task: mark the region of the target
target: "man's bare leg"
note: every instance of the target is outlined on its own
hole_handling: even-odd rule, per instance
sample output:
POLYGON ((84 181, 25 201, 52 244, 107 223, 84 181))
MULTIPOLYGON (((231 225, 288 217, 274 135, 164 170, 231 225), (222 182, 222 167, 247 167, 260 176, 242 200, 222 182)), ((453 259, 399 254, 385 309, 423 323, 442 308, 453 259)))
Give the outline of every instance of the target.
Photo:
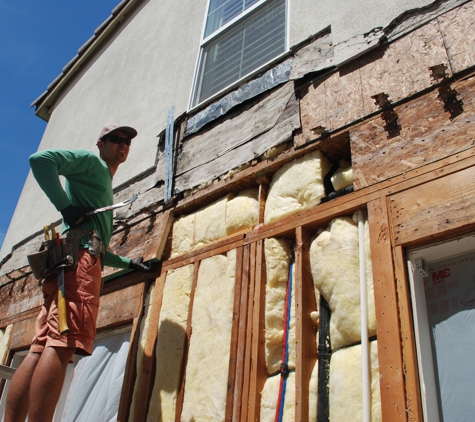
POLYGON ((60 395, 68 363, 76 348, 62 348, 46 347, 41 355, 32 377, 30 389, 28 418, 30 422, 42 422, 51 421, 54 415, 56 405, 60 395))
POLYGON ((10 382, 7 397, 5 416, 5 422, 23 422, 25 419, 28 411, 30 383, 34 372, 41 355, 37 353, 30 352, 25 358, 16 371, 10 382))

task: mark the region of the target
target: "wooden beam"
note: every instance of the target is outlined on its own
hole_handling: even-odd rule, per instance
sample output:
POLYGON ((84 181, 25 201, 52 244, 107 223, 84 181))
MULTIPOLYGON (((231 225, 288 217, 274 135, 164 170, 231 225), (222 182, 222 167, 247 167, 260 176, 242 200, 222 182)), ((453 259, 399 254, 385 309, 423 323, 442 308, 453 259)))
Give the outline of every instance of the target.
POLYGON ((122 386, 118 412, 117 421, 120 422, 128 422, 130 409, 136 377, 136 367, 137 351, 140 338, 140 323, 143 309, 140 316, 136 317, 133 322, 125 370, 124 373, 124 378, 122 386))
POLYGON ((256 257, 257 243, 250 243, 250 263, 249 286, 247 321, 245 345, 244 370, 244 376, 242 390, 242 406, 240 418, 234 420, 245 422, 248 414, 247 409, 248 411, 249 395, 251 374, 252 356, 252 341, 254 306, 255 302, 256 280, 256 257))
POLYGON ((399 312, 390 237, 389 219, 386 198, 381 198, 368 203, 368 215, 373 271, 373 276, 378 343, 382 418, 385 422, 407 422, 403 367, 401 346, 399 312))
POLYGON ((187 361, 192 329, 192 317, 194 298, 195 293, 197 284, 199 269, 200 262, 198 261, 194 263, 194 274, 191 291, 187 324, 185 338, 184 351, 182 360, 181 383, 176 403, 176 422, 180 422, 183 405, 186 381, 186 369, 187 361))
POLYGON ((151 305, 148 334, 143 350, 143 355, 142 370, 137 388, 135 416, 134 421, 139 422, 146 421, 149 403, 153 388, 155 365, 155 350, 158 332, 158 325, 163 296, 164 284, 165 286, 166 273, 163 273, 155 282, 154 296, 151 305))
POLYGON ((247 244, 244 248, 244 253, 242 275, 242 281, 240 305, 238 351, 237 355, 236 378, 236 383, 234 391, 234 395, 233 420, 239 421, 241 419, 241 415, 246 413, 242 411, 243 405, 243 395, 244 377, 246 350, 247 328, 248 324, 250 272, 250 262, 251 246, 247 244))
POLYGON ((260 418, 260 402, 261 392, 264 386, 266 378, 265 349, 265 338, 264 334, 265 330, 265 297, 266 275, 264 253, 264 241, 260 239, 257 243, 256 256, 256 272, 254 304, 252 318, 251 360, 248 409, 248 417, 243 419, 249 421, 258 421, 260 418))
POLYGON ((233 421, 233 407, 235 391, 238 387, 236 384, 237 376, 237 361, 239 338, 240 310, 242 290, 243 268, 243 259, 244 251, 242 247, 236 249, 236 260, 235 279, 234 296, 232 322, 229 363, 228 370, 228 379, 226 400, 225 413, 225 421, 233 421))
POLYGON ((302 227, 298 227, 296 231, 295 264, 295 293, 296 338, 296 368, 295 379, 296 399, 295 420, 304 422, 308 421, 309 405, 309 386, 312 369, 317 359, 316 336, 317 329, 310 317, 310 313, 317 310, 310 264, 310 258, 309 254, 311 234, 302 227))
POLYGON ((395 273, 397 286, 398 303, 401 326, 401 331, 402 347, 406 395, 406 405, 408 418, 408 422, 416 422, 423 421, 422 407, 419 378, 419 374, 414 333, 412 306, 410 294, 409 281, 407 274, 407 268, 404 250, 401 246, 396 246, 394 250, 395 273))

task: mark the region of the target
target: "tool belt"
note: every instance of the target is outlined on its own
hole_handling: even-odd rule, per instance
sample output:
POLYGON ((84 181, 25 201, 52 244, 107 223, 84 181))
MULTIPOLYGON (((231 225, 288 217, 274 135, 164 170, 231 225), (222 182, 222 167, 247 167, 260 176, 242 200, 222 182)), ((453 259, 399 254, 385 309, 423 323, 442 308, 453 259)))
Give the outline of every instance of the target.
POLYGON ((64 267, 64 271, 73 270, 77 267, 79 250, 86 247, 91 255, 97 257, 104 256, 105 250, 101 238, 97 235, 95 230, 92 231, 79 229, 74 229, 67 232, 65 237, 61 238, 58 245, 57 239, 44 241, 37 252, 27 256, 30 267, 36 279, 41 280, 53 272, 60 264, 62 267, 64 262, 68 262, 64 267), (67 261, 70 257, 72 258, 72 263, 67 261))

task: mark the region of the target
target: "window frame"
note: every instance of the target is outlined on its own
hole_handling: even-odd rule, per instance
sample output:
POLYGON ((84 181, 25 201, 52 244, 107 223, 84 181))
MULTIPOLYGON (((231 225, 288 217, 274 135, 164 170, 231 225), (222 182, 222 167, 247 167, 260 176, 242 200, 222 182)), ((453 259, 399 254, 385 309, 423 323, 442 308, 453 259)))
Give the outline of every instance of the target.
POLYGON ((193 111, 211 102, 217 98, 230 91, 244 81, 248 80, 257 74, 268 68, 273 64, 279 61, 289 53, 289 0, 284 0, 285 8, 285 30, 284 51, 272 59, 217 92, 204 100, 194 104, 199 94, 200 76, 202 79, 201 70, 202 64, 206 57, 204 53, 205 47, 211 42, 235 26, 235 25, 244 20, 251 14, 265 5, 274 0, 260 0, 219 28, 205 38, 205 34, 210 6, 212 0, 207 0, 207 4, 201 32, 199 48, 195 64, 193 79, 188 105, 188 112, 193 111))

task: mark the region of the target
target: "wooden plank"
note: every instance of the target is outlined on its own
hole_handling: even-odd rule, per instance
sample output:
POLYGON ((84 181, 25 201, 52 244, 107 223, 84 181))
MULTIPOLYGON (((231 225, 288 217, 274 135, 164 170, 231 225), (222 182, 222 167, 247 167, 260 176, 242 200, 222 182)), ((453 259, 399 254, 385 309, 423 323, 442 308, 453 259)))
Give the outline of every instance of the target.
POLYGON ((250 275, 250 254, 251 248, 249 244, 244 247, 244 252, 242 272, 242 282, 239 315, 239 332, 236 367, 236 381, 234 390, 233 421, 239 421, 241 417, 242 410, 243 406, 243 392, 244 378, 246 347, 246 338, 248 322, 249 287, 250 275))
POLYGON ((182 359, 181 382, 180 388, 178 394, 176 404, 176 422, 180 422, 183 405, 186 382, 186 369, 187 361, 192 329, 192 315, 194 299, 197 284, 199 269, 200 262, 198 260, 194 265, 194 275, 191 292, 190 299, 188 316, 183 357, 182 359))
POLYGON ((400 330, 399 312, 390 237, 389 220, 386 199, 381 198, 368 203, 368 217, 372 258, 378 345, 382 418, 386 422, 407 420, 404 384, 400 330))
POLYGON ((135 382, 136 374, 136 367, 137 351, 140 338, 140 323, 143 312, 143 307, 140 315, 134 319, 132 327, 128 352, 120 399, 117 420, 119 422, 128 422, 128 420, 135 382))
POLYGON ((140 314, 143 303, 143 295, 145 282, 135 285, 126 287, 121 290, 112 291, 111 293, 101 296, 96 326, 98 330, 111 328, 115 326, 123 325, 129 323, 140 314))
POLYGON ((246 331, 244 366, 244 376, 242 390, 242 406, 240 419, 234 419, 237 421, 241 420, 241 421, 245 422, 248 414, 249 393, 251 373, 252 355, 252 337, 254 308, 256 285, 256 251, 257 247, 256 243, 250 243, 250 265, 249 284, 248 307, 248 311, 247 313, 248 317, 246 331))
POLYGON ((448 234, 454 234, 454 230, 467 230, 475 227, 475 216, 473 212, 475 201, 475 186, 471 183, 466 183, 475 177, 475 167, 471 167, 453 174, 422 184, 403 192, 390 196, 391 212, 391 220, 394 232, 394 241, 396 245, 408 245, 415 242, 421 242, 435 239, 448 234))
POLYGON ((263 240, 258 240, 256 247, 256 271, 255 288, 253 301, 254 303, 252 317, 251 359, 249 389, 248 414, 248 418, 241 418, 250 421, 258 421, 260 418, 260 402, 261 392, 264 386, 266 378, 265 349, 265 343, 264 330, 265 324, 264 320, 265 316, 265 297, 266 275, 264 253, 264 244, 263 240))
POLYGON ((226 400, 225 413, 225 421, 233 421, 233 405, 235 397, 235 389, 237 392, 237 367, 240 324, 240 311, 242 290, 243 268, 243 259, 244 251, 242 247, 236 249, 236 264, 235 279, 234 296, 232 322, 229 363, 228 370, 228 379, 226 400))
POLYGON ((143 355, 142 370, 137 388, 137 398, 134 415, 135 415, 134 421, 139 422, 146 421, 150 398, 152 393, 155 371, 155 350, 158 332, 158 326, 166 276, 164 272, 155 282, 155 288, 150 317, 148 335, 143 350, 143 355))
MULTIPOLYGON (((169 210, 159 214, 154 214, 143 220, 132 225, 121 231, 114 234, 110 244, 109 249, 116 254, 133 258, 142 256, 146 262, 155 259, 161 259, 173 221, 173 212, 169 210)), ((109 267, 105 267, 103 273, 103 277, 120 272, 122 270, 109 267)))
POLYGON ((36 320, 39 312, 39 308, 38 313, 30 318, 19 321, 13 324, 11 339, 10 347, 10 351, 15 351, 24 349, 29 348, 30 345, 34 336, 36 320))
POLYGON ((397 287, 399 314, 400 316, 402 347, 406 396, 406 403, 408 422, 414 422, 423 421, 421 396, 420 391, 419 374, 416 351, 416 344, 415 340, 409 282, 406 269, 407 269, 404 250, 400 245, 394 248, 394 256, 395 272, 397 287))
POLYGON ((309 406, 309 386, 312 369, 317 359, 316 336, 317 329, 310 317, 310 313, 317 310, 310 264, 310 258, 309 254, 311 234, 302 227, 297 227, 296 232, 295 265, 295 291, 296 299, 295 303, 296 329, 296 370, 295 374, 296 404, 295 415, 296 421, 308 422, 309 406))

